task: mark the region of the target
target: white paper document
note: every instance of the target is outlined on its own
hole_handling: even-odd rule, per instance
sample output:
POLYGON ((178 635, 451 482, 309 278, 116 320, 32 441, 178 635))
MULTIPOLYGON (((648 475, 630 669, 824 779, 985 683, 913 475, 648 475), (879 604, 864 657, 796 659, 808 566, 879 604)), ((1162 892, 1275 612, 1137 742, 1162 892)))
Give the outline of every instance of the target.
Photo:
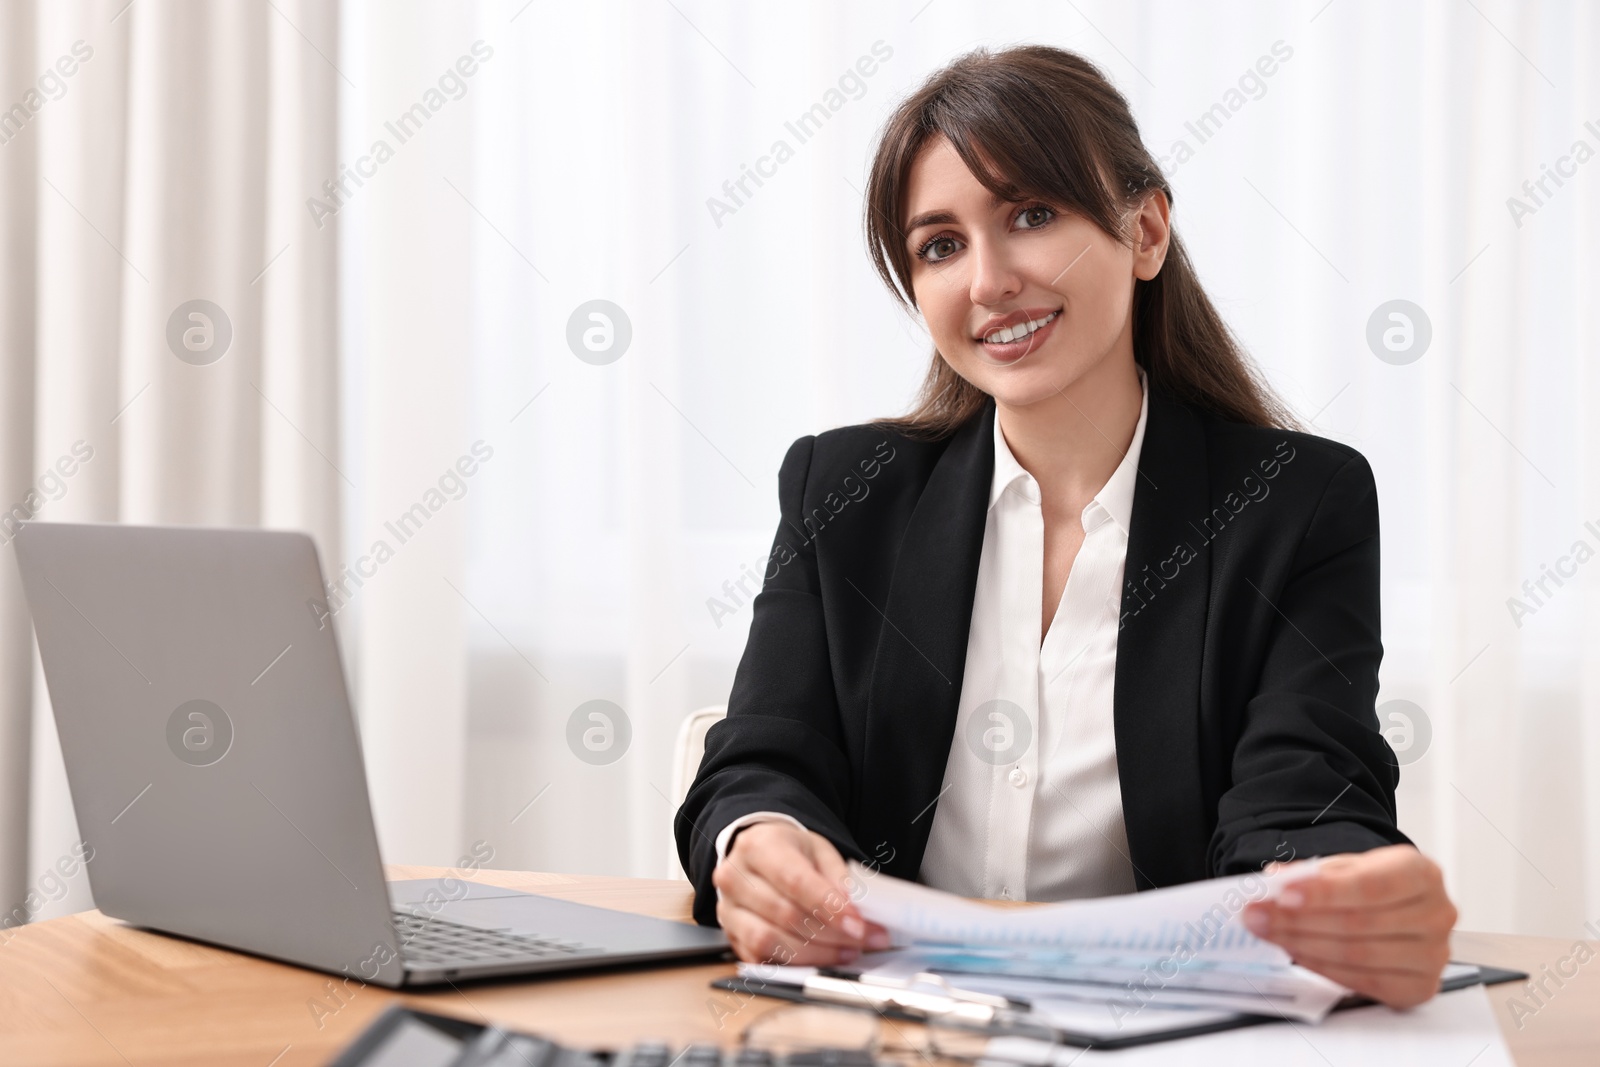
POLYGON ((1094 1064, 1128 1067, 1181 1063, 1188 1067, 1239 1067, 1250 1064, 1269 1064, 1273 1067, 1313 1067, 1402 1064, 1409 1067, 1512 1067, 1514 1062, 1507 1048, 1485 986, 1477 985, 1442 994, 1416 1008, 1401 1013, 1377 1005, 1334 1012, 1319 1026, 1260 1025, 1189 1038, 1179 1048, 1168 1042, 1114 1051, 1087 1050, 1058 1046, 1040 1048, 1036 1057, 1015 1056, 1005 1047, 990 1043, 991 1055, 1041 1067, 1089 1067, 1094 1064))
POLYGON ((889 930, 899 950, 865 956, 860 964, 879 980, 908 983, 925 973, 963 989, 1012 997, 1032 1004, 1039 1022, 1053 1016, 1063 1028, 1115 1034, 1156 1024, 1170 1028, 1183 1016, 1163 1017, 1168 1012, 1242 1012, 1316 1022, 1349 992, 1341 985, 1293 964, 1284 950, 1251 934, 1241 921, 1246 904, 1275 897, 1283 887, 1315 870, 1310 863, 1270 875, 1255 873, 1120 896, 1009 908, 992 906, 854 866, 853 873, 861 890, 853 896, 861 915, 889 930))
POLYGON ((1243 908, 1250 902, 1276 898, 1282 888, 1315 872, 1315 859, 1276 874, 1252 873, 1123 895, 1019 907, 998 907, 885 875, 853 862, 850 870, 862 889, 855 901, 862 915, 911 941, 969 945, 993 945, 1116 950, 1165 953, 1187 946, 1214 959, 1287 964, 1289 958, 1282 948, 1254 937, 1242 923, 1243 908))

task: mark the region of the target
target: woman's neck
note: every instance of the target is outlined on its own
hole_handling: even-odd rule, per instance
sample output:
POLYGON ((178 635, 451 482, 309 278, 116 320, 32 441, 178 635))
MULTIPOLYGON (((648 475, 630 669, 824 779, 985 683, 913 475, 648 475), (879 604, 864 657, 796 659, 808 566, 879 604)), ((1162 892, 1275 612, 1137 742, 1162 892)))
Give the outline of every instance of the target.
POLYGON ((1106 484, 1131 445, 1141 409, 1142 395, 1139 374, 1130 350, 1124 355, 1109 355, 1071 385, 1052 396, 1021 408, 997 404, 997 415, 1006 443, 1020 465, 1038 481, 1046 501, 1086 502, 1106 484))

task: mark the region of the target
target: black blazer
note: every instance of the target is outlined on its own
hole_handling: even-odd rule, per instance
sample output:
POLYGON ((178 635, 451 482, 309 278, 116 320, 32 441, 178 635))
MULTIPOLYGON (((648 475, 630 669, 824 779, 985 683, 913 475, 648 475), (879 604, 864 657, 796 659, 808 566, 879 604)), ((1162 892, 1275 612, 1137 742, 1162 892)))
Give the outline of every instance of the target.
MULTIPOLYGON (((1224 422, 1152 386, 1131 517, 1114 680, 1114 724, 1125 825, 1137 887, 1143 889, 1257 869, 1266 861, 1363 850, 1408 840, 1396 827, 1397 761, 1376 726, 1375 704, 1381 655, 1378 509, 1371 467, 1353 448, 1312 435, 1224 422)), ((917 878, 953 738, 993 467, 993 402, 943 441, 916 440, 869 423, 796 440, 778 473, 782 517, 730 697, 728 717, 707 732, 705 757, 675 823, 679 857, 696 888, 695 917, 715 924, 714 838, 732 819, 761 809, 788 813, 851 856, 908 880, 917 878)))

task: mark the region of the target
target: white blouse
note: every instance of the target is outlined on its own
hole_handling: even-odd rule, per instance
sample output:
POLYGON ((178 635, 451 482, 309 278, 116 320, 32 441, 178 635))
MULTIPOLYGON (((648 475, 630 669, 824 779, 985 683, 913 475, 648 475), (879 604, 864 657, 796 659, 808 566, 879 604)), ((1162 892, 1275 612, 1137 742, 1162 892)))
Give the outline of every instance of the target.
POLYGON ((1037 639, 1043 590, 1044 527, 1038 482, 1015 461, 995 418, 995 464, 973 608, 956 731, 919 876, 927 884, 966 896, 1022 900, 1054 900, 1132 892, 1135 885, 1124 825, 1114 731, 1113 696, 1119 613, 1130 518, 1148 406, 1147 390, 1130 447, 1109 480, 1080 513, 1085 536, 1042 644, 1037 639))
MULTIPOLYGON (((1148 408, 1148 389, 1141 367, 1142 407, 1129 449, 1110 478, 1080 514, 1085 536, 1071 567, 1063 595, 1041 646, 1037 637, 1043 592, 1043 522, 1038 483, 1014 458, 995 417, 993 473, 955 734, 919 875, 926 884, 966 896, 1023 900, 1054 900, 1132 892, 1135 887, 1124 824, 1115 746, 1113 692, 1121 590, 1134 492, 1148 408)), ((715 840, 720 861, 734 832, 749 824, 775 819, 801 825, 783 813, 755 812, 732 821, 715 840)))

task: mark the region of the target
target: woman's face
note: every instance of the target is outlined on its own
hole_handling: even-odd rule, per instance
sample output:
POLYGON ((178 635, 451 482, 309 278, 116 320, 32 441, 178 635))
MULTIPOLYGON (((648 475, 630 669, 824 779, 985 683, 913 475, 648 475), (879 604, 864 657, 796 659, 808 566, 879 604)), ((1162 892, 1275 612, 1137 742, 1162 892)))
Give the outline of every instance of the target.
POLYGON ((925 147, 911 168, 906 202, 913 292, 937 349, 958 374, 1008 407, 1023 407, 1059 395, 1092 371, 1124 359, 1132 366, 1132 299, 1135 280, 1156 277, 1168 246, 1166 197, 1154 193, 1128 212, 1127 226, 1136 239, 1133 249, 1114 240, 1089 219, 1037 201, 998 202, 967 168, 949 141, 941 136, 925 147))

